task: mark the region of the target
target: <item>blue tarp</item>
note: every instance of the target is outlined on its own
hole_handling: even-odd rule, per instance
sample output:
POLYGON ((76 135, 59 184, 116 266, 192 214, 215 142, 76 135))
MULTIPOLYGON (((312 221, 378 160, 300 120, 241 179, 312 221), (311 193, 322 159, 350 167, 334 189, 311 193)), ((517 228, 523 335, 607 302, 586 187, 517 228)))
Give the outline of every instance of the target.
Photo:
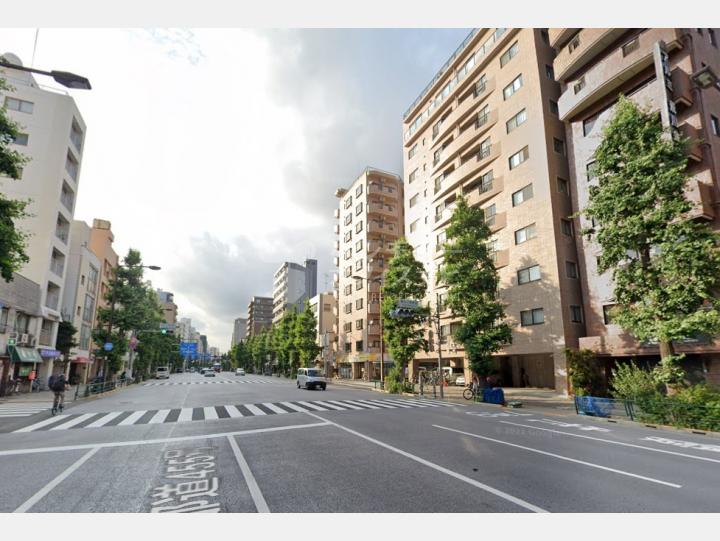
POLYGON ((505 404, 504 393, 502 388, 485 388, 482 392, 482 401, 487 403, 498 404, 505 404))
POLYGON ((607 398, 594 397, 590 396, 576 396, 575 401, 578 413, 601 417, 609 417, 611 413, 613 406, 612 400, 607 398))

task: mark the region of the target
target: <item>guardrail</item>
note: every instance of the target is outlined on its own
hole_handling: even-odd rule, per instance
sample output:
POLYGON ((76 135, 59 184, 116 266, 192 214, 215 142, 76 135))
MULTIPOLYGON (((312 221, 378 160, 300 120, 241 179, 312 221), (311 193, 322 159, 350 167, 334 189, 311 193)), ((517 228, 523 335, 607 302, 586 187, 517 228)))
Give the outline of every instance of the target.
POLYGON ((112 380, 104 382, 91 383, 87 384, 78 384, 75 390, 74 399, 72 400, 76 400, 89 397, 93 395, 102 394, 128 385, 133 382, 129 378, 124 380, 112 380))

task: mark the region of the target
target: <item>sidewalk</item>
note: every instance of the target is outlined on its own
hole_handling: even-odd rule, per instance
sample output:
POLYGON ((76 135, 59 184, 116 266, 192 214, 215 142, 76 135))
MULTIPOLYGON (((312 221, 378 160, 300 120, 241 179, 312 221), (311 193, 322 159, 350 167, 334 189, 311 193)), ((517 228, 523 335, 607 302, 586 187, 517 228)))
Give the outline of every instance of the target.
MULTIPOLYGON (((48 390, 43 391, 23 393, 17 393, 10 396, 6 396, 0 397, 0 404, 11 403, 30 403, 47 402, 52 404, 54 397, 53 391, 48 390)), ((66 399, 68 395, 71 391, 66 391, 66 399)), ((74 397, 74 387, 72 392, 74 397)))

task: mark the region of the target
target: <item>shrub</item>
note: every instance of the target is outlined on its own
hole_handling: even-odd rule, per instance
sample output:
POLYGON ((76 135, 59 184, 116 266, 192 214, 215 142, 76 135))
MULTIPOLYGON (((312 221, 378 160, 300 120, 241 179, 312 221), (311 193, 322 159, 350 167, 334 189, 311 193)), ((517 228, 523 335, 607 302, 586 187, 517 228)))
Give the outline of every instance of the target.
POLYGON ((385 389, 392 394, 399 394, 405 392, 413 392, 413 384, 410 382, 404 381, 400 367, 396 366, 390 370, 384 379, 385 389))
POLYGON ((578 350, 567 348, 565 351, 569 374, 570 381, 574 394, 578 396, 600 396, 605 394, 604 390, 603 379, 597 361, 593 352, 589 350, 578 350))
POLYGON ((628 364, 621 364, 612 370, 612 393, 614 397, 627 400, 648 399, 661 399, 660 386, 654 377, 652 373, 639 367, 632 361, 628 364))

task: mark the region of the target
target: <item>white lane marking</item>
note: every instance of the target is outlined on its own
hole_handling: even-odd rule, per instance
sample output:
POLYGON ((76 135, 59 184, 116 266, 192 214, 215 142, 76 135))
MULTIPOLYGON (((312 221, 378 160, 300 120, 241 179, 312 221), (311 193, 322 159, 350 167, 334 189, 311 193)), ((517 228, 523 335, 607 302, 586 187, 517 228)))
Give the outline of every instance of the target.
POLYGON ((303 405, 304 406, 316 411, 328 411, 328 410, 320 406, 318 406, 309 402, 305 401, 298 401, 298 403, 303 405))
POLYGON ((216 409, 213 407, 204 407, 203 409, 204 415, 204 419, 207 420, 214 420, 219 418, 216 409))
POLYGON ((79 424, 96 415, 96 413, 87 413, 63 423, 60 425, 52 427, 50 430, 64 430, 72 427, 79 424))
POLYGON ((157 412, 150 420, 148 424, 156 424, 163 423, 163 422, 169 414, 171 410, 169 409, 162 409, 157 412))
POLYGON ((538 513, 546 513, 547 511, 526 501, 494 488, 437 464, 373 438, 346 427, 335 422, 326 420, 318 415, 311 413, 307 414, 311 416, 326 422, 330 425, 338 428, 375 444, 433 469, 497 496, 530 511, 538 513))
POLYGON ((194 408, 182 408, 178 418, 176 422, 180 422, 191 421, 192 419, 193 412, 194 408))
POLYGON ((441 404, 442 405, 449 407, 459 406, 460 407, 468 407, 468 404, 464 404, 456 402, 451 402, 447 400, 443 401, 444 400, 426 398, 422 398, 418 400, 423 400, 441 404))
POLYGON ((645 446, 629 443, 616 441, 603 438, 590 436, 581 434, 570 433, 553 429, 504 421, 499 421, 502 423, 522 427, 545 431, 580 438, 598 441, 606 443, 640 449, 655 452, 688 458, 715 463, 720 463, 720 460, 707 457, 699 456, 645 446))
POLYGON ((440 407, 436 405, 431 403, 422 403, 416 400, 411 400, 403 399, 397 398, 399 399, 394 399, 400 402, 409 404, 413 406, 414 407, 440 407))
POLYGON ((398 408, 404 408, 408 409, 413 407, 412 406, 388 399, 379 400, 381 399, 374 399, 375 402, 388 404, 398 408))
POLYGON ((266 413, 252 404, 243 404, 243 406, 249 410, 252 413, 257 416, 262 416, 266 415, 266 413))
POLYGON ((328 402, 336 404, 343 406, 344 409, 359 410, 363 410, 364 408, 358 406, 350 403, 345 402, 347 401, 332 400, 328 400, 328 402))
POLYGON ((110 421, 123 413, 124 412, 118 411, 120 412, 112 412, 104 415, 98 419, 86 426, 85 428, 92 428, 101 427, 110 421))
POLYGON ((677 440, 654 436, 650 436, 648 437, 644 437, 643 440, 651 441, 678 447, 720 453, 720 445, 704 444, 696 442, 677 440))
POLYGON ((626 476, 644 480, 650 482, 667 486, 674 488, 681 488, 683 485, 680 485, 645 476, 592 463, 552 453, 538 449, 524 446, 517 444, 471 433, 451 428, 438 425, 432 425, 433 427, 444 430, 461 434, 480 439, 513 447, 567 461, 583 465, 589 467, 603 470, 626 476))
POLYGON ((330 409, 333 410, 341 411, 345 411, 347 409, 331 403, 327 401, 317 401, 317 404, 330 409))
POLYGON ((117 426, 126 426, 134 424, 138 420, 149 410, 142 410, 140 411, 136 411, 126 418, 121 421, 117 426))
POLYGON ((289 408, 299 412, 303 412, 304 413, 309 411, 309 410, 296 405, 290 402, 281 402, 279 403, 289 408))
POLYGON ((270 513, 269 508, 247 462, 242 454, 238 445, 234 437, 228 436, 228 440, 233 451, 234 455, 242 473, 258 513, 270 513))
POLYGON ((344 402, 346 403, 355 404, 362 407, 376 410, 381 409, 381 407, 377 405, 375 405, 369 404, 359 400, 351 400, 345 399, 344 402))
POLYGON ((38 448, 34 448, 7 450, 0 450, 0 456, 9 456, 75 450, 98 448, 106 448, 158 444, 219 438, 224 438, 228 436, 240 436, 252 434, 327 426, 331 423, 325 421, 321 423, 315 423, 258 429, 251 429, 240 431, 218 433, 203 435, 186 436, 148 440, 141 440, 113 442, 84 444, 38 448))
POLYGON ((16 513, 23 513, 29 510, 38 502, 76 470, 99 450, 99 447, 93 447, 93 448, 51 481, 22 504, 18 508, 13 511, 16 513))
POLYGON ((228 405, 224 406, 226 410, 229 414, 231 418, 236 418, 243 417, 242 413, 236 406, 232 405, 228 405))
POLYGON ((282 414, 289 413, 284 410, 278 407, 271 403, 262 403, 263 406, 278 414, 282 414))
POLYGON ((381 407, 381 408, 392 409, 397 409, 398 405, 390 405, 380 400, 375 399, 371 400, 357 399, 356 402, 358 402, 370 404, 381 407))
POLYGON ((69 417, 68 413, 63 415, 58 415, 45 420, 14 431, 15 433, 26 432, 30 432, 69 417))

